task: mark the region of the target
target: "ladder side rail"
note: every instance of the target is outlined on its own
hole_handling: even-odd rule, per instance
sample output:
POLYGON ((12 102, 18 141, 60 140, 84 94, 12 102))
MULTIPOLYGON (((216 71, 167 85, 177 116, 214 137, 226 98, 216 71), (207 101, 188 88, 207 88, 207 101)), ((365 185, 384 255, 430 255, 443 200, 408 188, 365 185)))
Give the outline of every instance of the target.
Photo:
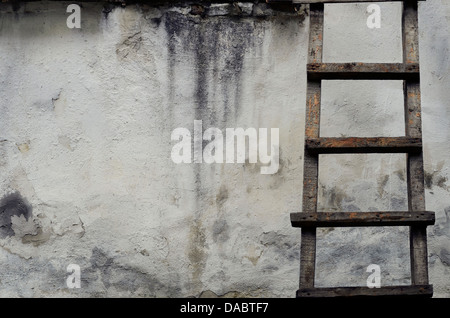
MULTIPOLYGON (((315 276, 316 244, 316 227, 309 227, 301 230, 300 272, 300 277, 299 284, 300 288, 313 288, 315 276)), ((318 154, 310 154, 305 147, 304 156, 303 183, 303 212, 317 212, 318 183, 318 154)), ((305 119, 305 140, 308 138, 319 138, 320 120, 321 88, 321 80, 313 81, 307 80, 307 101, 305 119)), ((324 4, 312 4, 310 7, 310 25, 308 63, 322 63, 323 41, 324 4)))

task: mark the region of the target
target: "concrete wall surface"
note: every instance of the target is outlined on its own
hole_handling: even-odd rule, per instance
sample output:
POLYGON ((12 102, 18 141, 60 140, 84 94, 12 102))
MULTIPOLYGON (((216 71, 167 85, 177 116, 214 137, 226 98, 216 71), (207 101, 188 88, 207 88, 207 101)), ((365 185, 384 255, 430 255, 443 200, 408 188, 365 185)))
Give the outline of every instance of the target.
MULTIPOLYGON (((68 28, 66 7, 73 2, 56 1, 0 3, 0 263, 0 297, 295 297, 299 276, 300 229, 291 227, 289 213, 301 211, 307 55, 309 30, 308 6, 302 6, 296 11, 271 7, 262 1, 197 5, 185 1, 159 5, 146 3, 118 6, 101 2, 81 2, 81 28, 68 28), (212 127, 221 132, 225 149, 227 129, 255 129, 259 142, 266 127, 269 142, 257 144, 259 150, 270 147, 271 164, 259 157, 251 162, 251 149, 244 153, 245 162, 226 162, 224 149, 223 162, 174 163, 173 150, 179 139, 171 134, 178 128, 191 134, 188 157, 193 161, 208 144, 207 139, 195 144, 195 121, 201 121, 200 133, 212 127), (69 264, 80 266, 81 288, 68 288, 69 264), (278 165, 270 175, 261 172, 276 161, 278 165), (272 144, 276 138, 273 128, 278 129, 279 143, 272 144)), ((436 225, 428 227, 429 276, 436 297, 450 297, 450 69, 450 2, 442 0, 428 0, 419 3, 421 87, 426 196, 427 210, 436 212, 436 225)), ((331 228, 318 230, 316 286, 366 286, 368 265, 380 265, 382 285, 410 285, 409 228, 331 228)), ((407 211, 405 154, 368 154, 364 155, 321 155, 319 172, 319 211, 407 211)), ((404 136, 402 81, 323 81, 321 136, 404 136)), ((377 3, 381 9, 381 28, 368 28, 368 4, 334 4, 325 6, 324 62, 401 62, 401 3, 377 3)))

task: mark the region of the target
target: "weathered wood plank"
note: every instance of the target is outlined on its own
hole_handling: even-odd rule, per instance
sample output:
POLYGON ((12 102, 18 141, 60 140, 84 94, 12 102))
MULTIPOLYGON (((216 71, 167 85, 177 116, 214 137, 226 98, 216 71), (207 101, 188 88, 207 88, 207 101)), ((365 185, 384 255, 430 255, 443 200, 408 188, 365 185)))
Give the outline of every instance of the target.
MULTIPOLYGON (((305 287, 314 287, 315 271, 316 247, 316 228, 310 228, 308 229, 302 229, 301 234, 300 259, 300 273, 299 284, 300 288, 305 287)), ((303 201, 303 210, 316 211, 317 207, 318 181, 318 156, 312 156, 305 154, 304 159, 304 170, 303 201)))
MULTIPOLYGON (((426 226, 410 226, 410 245, 411 279, 413 285, 420 284, 428 284, 428 258, 426 226)), ((403 4, 402 27, 403 51, 403 62, 406 64, 412 64, 419 63, 419 42, 417 2, 409 2, 403 4)), ((411 211, 425 210, 424 172, 423 163, 423 153, 418 154, 408 154, 407 161, 408 208, 411 211)), ((406 136, 422 138, 421 123, 421 107, 420 84, 419 79, 415 81, 407 80, 404 84, 405 106, 405 130, 406 136)))
POLYGON ((356 153, 420 153, 422 150, 422 142, 421 138, 400 137, 330 137, 322 137, 320 138, 308 138, 305 142, 305 147, 309 153, 314 154, 321 153, 319 154, 356 153))
POLYGON ((404 106, 405 122, 405 136, 417 138, 421 138, 422 136, 421 104, 420 81, 414 81, 408 80, 404 82, 404 96, 405 102, 404 106))
POLYGON ((425 226, 410 226, 410 250, 411 272, 411 283, 414 285, 420 285, 428 283, 428 264, 427 241, 427 235, 425 226))
POLYGON ((420 72, 419 69, 419 64, 387 63, 311 63, 307 65, 308 79, 315 80, 349 79, 370 80, 376 79, 383 80, 393 79, 402 80, 408 79, 411 80, 418 80, 420 72))
POLYGON ((296 294, 297 298, 304 297, 312 298, 331 297, 369 297, 373 296, 398 297, 412 296, 425 297, 431 297, 433 294, 433 286, 428 284, 424 285, 385 286, 379 288, 357 287, 346 287, 324 288, 302 288, 298 290, 296 294))
POLYGON ((397 211, 393 212, 319 212, 313 213, 303 212, 290 214, 291 224, 294 227, 347 227, 370 226, 409 226, 414 224, 423 226, 432 225, 435 223, 435 213, 427 211, 418 212, 402 211, 397 211))
MULTIPOLYGON (((310 228, 301 230, 300 273, 299 286, 302 288, 314 287, 316 250, 316 228, 310 228)), ((314 155, 308 154, 305 149, 304 156, 303 183, 303 211, 316 211, 317 207, 318 187, 318 155, 314 155)), ((307 88, 307 101, 305 119, 305 138, 319 138, 320 120, 321 92, 321 81, 308 81, 307 88)), ((324 4, 316 4, 310 6, 309 51, 308 62, 322 62, 323 40, 324 4)))
MULTIPOLYGON (((299 282, 301 287, 314 287, 316 248, 316 229, 302 229, 301 235, 300 268, 300 278, 299 282)), ((316 211, 317 206, 318 188, 318 155, 311 155, 305 152, 304 156, 303 181, 303 211, 316 211)), ((305 136, 309 136, 313 138, 319 136, 320 116, 320 101, 321 95, 320 82, 308 82, 307 95, 307 99, 305 129, 305 136)))
POLYGON ((316 228, 305 228, 301 230, 300 270, 299 288, 314 288, 315 272, 316 250, 316 228))
POLYGON ((322 63, 323 47, 323 36, 324 14, 324 4, 310 4, 310 9, 309 42, 309 48, 308 63, 322 63))
POLYGON ((408 64, 419 63, 419 49, 418 16, 418 5, 417 1, 406 2, 406 0, 403 4, 402 25, 403 56, 403 62, 408 64))
MULTIPOLYGON (((304 158, 303 181, 303 211, 315 211, 317 204, 318 174, 318 155, 308 153, 305 147, 304 158)), ((319 138, 320 120, 321 89, 321 82, 308 82, 307 93, 307 100, 305 120, 305 138, 319 138)))
MULTIPOLYGON (((428 261, 427 240, 426 227, 422 226, 410 226, 410 250, 411 276, 412 284, 428 284, 428 261)), ((418 211, 425 210, 424 174, 423 165, 423 154, 421 153, 416 155, 410 154, 407 155, 407 176, 408 198, 408 207, 410 211, 418 211)))
MULTIPOLYGON (((300 288, 314 287, 316 251, 316 228, 306 228, 301 230, 300 263, 300 275, 299 284, 300 288)), ((316 211, 317 207, 318 189, 318 155, 310 155, 305 152, 304 158, 303 195, 303 211, 316 211)))
POLYGON ((320 124, 321 90, 321 85, 320 81, 314 82, 309 81, 307 85, 307 101, 305 119, 305 138, 315 138, 319 137, 320 124))
POLYGON ((407 154, 407 164, 406 168, 407 172, 408 202, 408 209, 411 211, 421 211, 425 210, 425 202, 424 181, 423 158, 422 154, 407 154))

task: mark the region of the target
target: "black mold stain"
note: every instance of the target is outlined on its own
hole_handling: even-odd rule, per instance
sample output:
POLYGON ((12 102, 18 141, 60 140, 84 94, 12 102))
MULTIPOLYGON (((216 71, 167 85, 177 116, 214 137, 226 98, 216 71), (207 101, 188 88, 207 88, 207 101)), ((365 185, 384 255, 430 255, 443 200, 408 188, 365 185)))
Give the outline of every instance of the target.
POLYGON ((0 201, 0 235, 3 239, 8 236, 12 236, 15 234, 12 226, 11 217, 15 216, 19 217, 23 215, 27 221, 32 214, 32 207, 25 198, 22 197, 19 192, 14 192, 3 197, 0 201))
MULTIPOLYGON (((254 22, 250 21, 235 21, 227 17, 203 18, 198 15, 186 15, 176 12, 166 12, 162 19, 167 37, 168 67, 167 75, 169 80, 167 114, 169 122, 179 107, 186 107, 178 94, 179 89, 176 84, 177 70, 186 67, 193 73, 192 83, 193 93, 192 97, 194 104, 194 119, 202 120, 203 130, 213 126, 222 129, 230 118, 236 119, 239 112, 241 76, 246 48, 253 40, 254 22)), ((201 223, 204 199, 207 195, 201 181, 205 180, 201 166, 197 164, 193 166, 195 178, 195 199, 196 205, 189 238, 190 246, 188 257, 192 265, 193 279, 198 284, 208 257, 206 239, 201 223)), ((224 204, 227 195, 223 190, 217 199, 218 205, 224 204)), ((203 148, 209 142, 203 140, 203 148)), ((190 122, 185 124, 192 126, 190 122)))
POLYGON ((441 171, 435 171, 431 173, 429 173, 425 171, 424 176, 425 187, 428 189, 433 189, 431 188, 435 185, 443 189, 447 190, 446 182, 448 181, 447 177, 442 176, 438 174, 441 171))
POLYGON ((105 3, 103 7, 102 13, 104 14, 105 19, 108 19, 108 15, 113 11, 114 7, 113 5, 109 3, 105 3))
POLYGON ((21 7, 20 5, 20 1, 18 0, 12 0, 11 3, 13 11, 15 12, 19 11, 20 7, 21 7))
POLYGON ((159 27, 159 26, 161 22, 161 18, 157 17, 155 18, 150 19, 150 21, 156 26, 154 27, 159 27))
POLYGON ((195 75, 193 79, 195 106, 195 119, 202 120, 205 127, 209 126, 221 127, 223 122, 231 118, 236 119, 239 113, 241 86, 241 72, 243 68, 245 54, 248 47, 253 43, 255 35, 255 23, 251 20, 235 20, 229 17, 202 18, 198 16, 188 16, 175 12, 165 12, 164 17, 164 25, 168 38, 168 50, 169 58, 168 77, 170 82, 169 93, 169 108, 174 108, 176 89, 173 84, 177 64, 186 63, 192 63, 189 67, 193 68, 195 75), (193 57, 194 61, 181 60, 182 56, 193 57), (223 109, 223 114, 217 111, 223 109))
POLYGON ((432 185, 433 173, 430 174, 430 173, 425 172, 424 177, 425 186, 427 189, 431 189, 432 185))

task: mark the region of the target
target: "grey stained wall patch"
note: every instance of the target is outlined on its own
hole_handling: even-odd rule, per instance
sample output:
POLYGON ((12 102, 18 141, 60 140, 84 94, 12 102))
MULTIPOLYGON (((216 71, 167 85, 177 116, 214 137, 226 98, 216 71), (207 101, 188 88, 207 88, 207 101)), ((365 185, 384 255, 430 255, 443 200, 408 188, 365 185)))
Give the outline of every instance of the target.
POLYGON ((11 219, 14 215, 19 217, 23 215, 27 221, 32 214, 32 207, 25 198, 23 198, 19 192, 15 192, 4 196, 0 201, 0 236, 3 238, 14 235, 14 230, 13 232, 11 219))

